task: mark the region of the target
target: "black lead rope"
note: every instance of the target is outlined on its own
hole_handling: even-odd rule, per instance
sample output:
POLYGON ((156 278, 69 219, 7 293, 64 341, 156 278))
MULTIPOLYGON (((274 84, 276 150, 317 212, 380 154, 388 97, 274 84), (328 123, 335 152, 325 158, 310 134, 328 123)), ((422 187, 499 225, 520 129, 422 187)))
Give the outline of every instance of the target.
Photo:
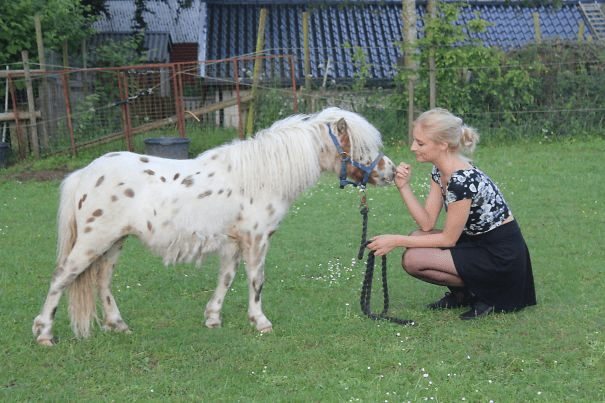
MULTIPOLYGON (((398 324, 415 326, 417 324, 413 320, 401 319, 387 315, 389 304, 387 277, 387 259, 386 255, 382 255, 382 275, 383 297, 383 310, 381 314, 372 313, 370 305, 372 285, 374 273, 375 256, 374 251, 369 251, 368 258, 366 264, 366 270, 361 292, 360 303, 362 312, 371 319, 376 320, 387 320, 398 324)), ((370 242, 366 240, 367 234, 368 209, 364 193, 362 195, 360 212, 363 218, 361 243, 358 255, 358 260, 363 261, 364 251, 370 242)))

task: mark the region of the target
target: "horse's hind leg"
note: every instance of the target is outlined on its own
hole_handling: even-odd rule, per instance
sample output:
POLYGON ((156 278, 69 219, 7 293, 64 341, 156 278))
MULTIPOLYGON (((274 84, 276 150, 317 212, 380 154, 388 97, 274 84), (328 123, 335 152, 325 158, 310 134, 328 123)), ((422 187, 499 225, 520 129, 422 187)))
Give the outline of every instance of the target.
POLYGON ((118 241, 103 255, 95 262, 98 272, 97 276, 98 294, 103 306, 104 314, 104 323, 102 327, 103 330, 113 330, 117 332, 131 333, 131 332, 121 316, 114 297, 111 292, 111 282, 113 269, 118 258, 124 242, 124 237, 118 241))
POLYGON ((219 274, 217 287, 212 297, 207 304, 204 312, 206 319, 205 326, 209 328, 217 328, 221 327, 221 321, 220 312, 227 292, 232 283, 236 273, 238 265, 241 259, 239 247, 236 241, 233 240, 224 244, 220 256, 221 266, 219 274))
POLYGON ((39 314, 34 320, 32 331, 35 337, 37 334, 37 340, 39 344, 50 346, 55 344, 52 333, 52 325, 60 298, 65 289, 78 273, 66 272, 63 265, 59 264, 56 268, 53 274, 48 294, 39 314))
POLYGON ((65 259, 59 263, 52 276, 48 293, 40 313, 34 320, 32 330, 35 337, 37 334, 37 341, 41 344, 50 346, 55 344, 52 333, 52 325, 60 298, 63 293, 76 279, 81 274, 88 269, 92 261, 97 259, 93 251, 85 252, 77 244, 65 259))

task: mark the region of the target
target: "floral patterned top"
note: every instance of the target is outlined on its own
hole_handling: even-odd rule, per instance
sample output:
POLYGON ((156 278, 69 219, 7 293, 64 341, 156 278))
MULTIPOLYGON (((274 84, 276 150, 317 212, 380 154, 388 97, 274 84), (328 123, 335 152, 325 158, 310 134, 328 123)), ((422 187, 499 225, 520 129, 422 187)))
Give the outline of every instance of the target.
MULTIPOLYGON (((443 196, 444 203, 446 211, 449 203, 467 199, 472 199, 469 217, 462 232, 471 235, 476 235, 488 232, 502 224, 512 213, 503 196, 500 190, 486 174, 473 165, 471 169, 461 170, 453 172, 451 178, 447 184, 446 192, 443 196)), ((431 175, 434 182, 441 186, 441 173, 434 165, 431 175)))

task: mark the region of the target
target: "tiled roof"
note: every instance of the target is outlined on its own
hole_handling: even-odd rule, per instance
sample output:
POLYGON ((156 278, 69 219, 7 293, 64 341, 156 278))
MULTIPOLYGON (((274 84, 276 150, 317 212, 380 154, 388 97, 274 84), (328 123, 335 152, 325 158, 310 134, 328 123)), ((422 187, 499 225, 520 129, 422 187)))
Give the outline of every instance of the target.
MULTIPOLYGON (((151 63, 166 63, 170 62, 170 55, 173 45, 170 34, 166 32, 145 32, 143 39, 142 46, 147 52, 147 60, 151 63)), ((110 41, 117 41, 117 42, 125 40, 132 36, 132 32, 111 32, 109 33, 100 33, 93 36, 89 42, 90 49, 107 44, 110 41)), ((93 53, 92 61, 94 62, 95 58, 93 53)))
MULTIPOLYGON (((331 68, 327 77, 340 81, 353 79, 355 70, 353 58, 354 50, 347 45, 362 47, 372 68, 370 72, 372 81, 392 80, 395 72, 394 67, 402 55, 399 44, 402 40, 401 1, 381 1, 369 2, 362 5, 350 3, 316 7, 310 7, 297 1, 274 3, 247 2, 236 5, 222 1, 209 1, 208 6, 208 26, 207 61, 251 54, 255 49, 257 27, 261 8, 267 8, 267 17, 265 33, 265 54, 294 54, 296 62, 296 78, 303 78, 303 43, 302 12, 309 9, 311 75, 316 78, 323 77, 329 60, 331 68)), ((460 23, 466 23, 477 16, 492 24, 485 32, 473 35, 489 47, 498 47, 506 51, 536 40, 533 13, 538 13, 542 38, 577 39, 583 17, 576 3, 563 5, 559 8, 527 7, 515 4, 476 2, 463 9, 460 14, 460 23)), ((425 4, 417 5, 417 16, 426 15, 425 4)), ((416 30, 421 36, 423 23, 419 17, 416 30)), ((586 39, 590 32, 585 32, 586 39)))
MULTIPOLYGON (((303 40, 302 17, 303 11, 309 11, 311 75, 315 78, 323 78, 328 67, 327 79, 341 81, 352 80, 356 71, 353 59, 354 47, 359 46, 363 49, 371 66, 370 79, 376 82, 391 81, 395 73, 394 67, 402 54, 398 45, 402 40, 401 0, 367 0, 363 1, 345 0, 279 0, 275 1, 251 0, 197 0, 191 9, 177 11, 176 0, 170 0, 173 5, 169 7, 163 2, 150 2, 155 14, 146 18, 149 30, 170 32, 174 43, 198 42, 199 60, 217 60, 254 54, 259 18, 261 8, 267 9, 264 55, 292 54, 295 58, 295 75, 298 80, 303 80, 303 40)), ((564 1, 560 7, 526 6, 518 2, 472 1, 460 12, 460 24, 479 17, 492 24, 485 32, 473 35, 486 46, 510 50, 536 40, 533 13, 538 13, 542 38, 576 40, 584 17, 577 2, 564 1)), ((133 1, 124 0, 106 0, 113 17, 110 21, 97 22, 95 27, 100 30, 122 30, 130 25, 134 11, 133 1)), ((426 12, 426 4, 417 2, 417 32, 422 35, 422 17, 426 12)), ((208 69, 207 75, 223 75, 218 71, 208 69)), ((591 35, 585 27, 584 40, 591 35)))
MULTIPOLYGON (((183 12, 179 12, 177 0, 169 0, 168 3, 161 1, 148 1, 146 5, 150 12, 144 12, 143 17, 147 25, 147 31, 154 32, 169 32, 174 43, 199 43, 201 35, 201 30, 205 22, 205 3, 198 1, 194 1, 192 7, 187 9, 183 12)), ((135 9, 134 0, 106 0, 106 6, 112 18, 103 18, 93 23, 92 27, 101 32, 133 32, 132 26, 135 9)))
MULTIPOLYGON (((518 4, 476 4, 472 6, 471 11, 479 13, 480 18, 494 24, 493 26, 487 27, 486 32, 475 35, 486 47, 498 47, 504 50, 516 48, 536 40, 534 24, 533 13, 538 13, 539 17, 541 35, 543 39, 552 38, 568 40, 577 40, 580 29, 580 23, 585 20, 577 3, 566 3, 558 8, 540 6, 536 7, 525 7, 518 4)), ((461 20, 468 22, 470 18, 468 11, 461 16, 461 20)), ((588 39, 590 32, 585 28, 584 39, 588 39)))

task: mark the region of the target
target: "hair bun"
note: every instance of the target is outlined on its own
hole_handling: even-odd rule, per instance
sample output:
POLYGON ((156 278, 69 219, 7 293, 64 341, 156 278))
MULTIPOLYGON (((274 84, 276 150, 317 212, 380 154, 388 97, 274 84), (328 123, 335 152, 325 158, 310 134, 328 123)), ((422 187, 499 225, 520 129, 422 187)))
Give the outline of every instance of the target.
POLYGON ((460 141, 461 145, 467 150, 471 153, 473 152, 479 139, 479 136, 477 132, 474 128, 464 125, 462 128, 462 135, 460 141))

